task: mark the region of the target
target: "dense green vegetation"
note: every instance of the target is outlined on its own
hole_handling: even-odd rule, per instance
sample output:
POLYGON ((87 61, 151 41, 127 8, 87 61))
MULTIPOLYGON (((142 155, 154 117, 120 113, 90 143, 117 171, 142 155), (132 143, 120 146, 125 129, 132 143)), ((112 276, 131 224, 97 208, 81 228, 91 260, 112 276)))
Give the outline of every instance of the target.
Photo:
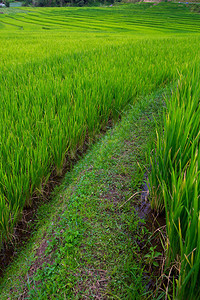
MULTIPOLYGON (((114 3, 114 0, 106 0, 108 1, 100 0, 97 1, 93 0, 25 0, 24 3, 25 6, 29 6, 44 7, 54 7, 73 6, 80 6, 78 7, 87 6, 97 6, 101 5, 110 4, 114 3)), ((116 2, 120 2, 122 0, 120 0, 116 2)))
MULTIPOLYGON (((128 106, 128 112, 122 113, 122 120, 101 137, 98 142, 91 146, 86 155, 66 175, 62 185, 58 188, 50 202, 41 206, 38 213, 38 230, 30 242, 14 263, 9 267, 0 283, 0 299, 60 299, 108 298, 115 299, 150 299, 154 298, 154 292, 151 286, 155 280, 154 265, 158 265, 162 253, 158 253, 159 237, 148 230, 141 218, 141 208, 144 204, 140 196, 140 185, 145 171, 140 167, 150 163, 145 158, 149 146, 155 138, 155 124, 153 116, 158 120, 162 118, 163 96, 167 91, 162 89, 149 96, 140 98, 134 106, 128 106)), ((165 292, 158 290, 155 295, 163 296, 165 292)))
POLYGON ((200 108, 199 104, 200 94, 200 89, 197 83, 199 80, 199 64, 188 66, 187 74, 180 77, 176 91, 167 102, 167 116, 164 117, 164 135, 161 131, 157 136, 157 146, 151 161, 152 167, 151 177, 152 195, 152 207, 158 211, 165 207, 166 213, 166 220, 168 236, 167 251, 167 264, 176 262, 173 268, 180 269, 180 274, 177 282, 178 290, 178 295, 180 299, 198 299, 200 293, 200 289, 198 283, 200 276, 200 205, 199 201, 200 187, 200 178, 199 174, 200 168, 200 154, 199 150, 200 134, 199 130, 200 126, 200 108))
POLYGON ((91 143, 110 120, 117 120, 122 110, 129 104, 134 104, 139 97, 150 93, 173 81, 175 88, 179 79, 177 90, 167 103, 168 114, 165 124, 164 137, 161 131, 158 136, 157 149, 152 160, 152 188, 153 192, 152 207, 159 210, 165 205, 166 210, 168 238, 168 263, 173 262, 176 258, 181 270, 176 292, 179 298, 188 293, 188 299, 196 297, 199 272, 199 244, 199 158, 198 150, 199 140, 199 90, 197 84, 199 76, 200 26, 200 15, 191 12, 184 4, 137 4, 112 7, 90 8, 45 8, 1 9, 0 20, 1 40, 0 85, 1 117, 0 134, 1 138, 0 147, 0 239, 3 244, 12 238, 14 226, 19 219, 23 208, 32 204, 33 196, 41 193, 51 173, 55 169, 57 174, 61 174, 66 157, 73 157, 77 149, 81 149, 85 141, 91 143), (194 293, 190 293, 188 287, 191 283, 194 293), (178 235, 180 243, 175 242, 178 235))

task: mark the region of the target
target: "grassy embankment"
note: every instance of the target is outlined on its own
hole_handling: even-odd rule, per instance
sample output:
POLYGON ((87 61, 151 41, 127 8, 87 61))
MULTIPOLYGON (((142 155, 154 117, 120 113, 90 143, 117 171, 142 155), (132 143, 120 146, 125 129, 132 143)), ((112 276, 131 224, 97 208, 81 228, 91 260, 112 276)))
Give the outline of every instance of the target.
POLYGON ((86 138, 90 143, 110 119, 117 120, 122 109, 129 103, 133 104, 139 96, 148 94, 162 86, 178 79, 181 73, 187 73, 188 64, 199 64, 199 39, 200 17, 196 14, 191 14, 186 6, 160 4, 154 7, 150 4, 138 4, 118 7, 71 9, 65 8, 57 9, 22 9, 12 14, 12 10, 4 10, 4 14, 0 16, 2 60, 0 67, 1 71, 1 83, 0 89, 2 109, 0 113, 3 126, 0 127, 1 139, 1 184, 0 188, 1 192, 1 239, 4 243, 11 238, 14 227, 24 206, 31 205, 33 195, 41 193, 53 169, 59 174, 62 170, 66 155, 73 157, 77 148, 81 148, 86 138))

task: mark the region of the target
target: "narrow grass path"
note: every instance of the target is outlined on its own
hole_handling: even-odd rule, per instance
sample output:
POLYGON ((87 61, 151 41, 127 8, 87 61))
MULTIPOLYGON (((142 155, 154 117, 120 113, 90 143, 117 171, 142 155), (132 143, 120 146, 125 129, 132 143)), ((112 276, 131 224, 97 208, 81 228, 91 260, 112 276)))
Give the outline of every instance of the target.
POLYGON ((72 171, 67 174, 62 185, 51 203, 43 206, 40 210, 39 217, 41 219, 39 229, 35 234, 29 244, 7 271, 0 287, 0 299, 149 299, 153 299, 151 292, 152 279, 151 274, 152 269, 148 254, 151 246, 151 236, 142 221, 137 215, 135 208, 141 200, 140 194, 144 175, 148 167, 147 153, 149 145, 155 138, 155 117, 157 121, 163 108, 163 90, 144 99, 140 99, 134 107, 130 108, 128 112, 123 114, 122 120, 88 151, 84 158, 78 162, 72 171))

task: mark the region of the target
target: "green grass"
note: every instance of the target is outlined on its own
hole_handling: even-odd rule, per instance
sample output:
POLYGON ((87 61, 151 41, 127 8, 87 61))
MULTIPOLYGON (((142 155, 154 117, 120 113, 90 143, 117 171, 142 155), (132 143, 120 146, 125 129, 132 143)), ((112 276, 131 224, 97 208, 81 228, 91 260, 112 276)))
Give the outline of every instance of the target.
POLYGON ((162 5, 155 9, 148 5, 127 5, 112 8, 57 8, 43 9, 23 8, 21 13, 0 15, 0 24, 6 24, 2 31, 1 42, 2 55, 0 69, 1 121, 0 132, 1 136, 0 155, 0 193, 1 201, 0 212, 1 241, 8 241, 11 237, 13 229, 23 207, 32 205, 32 194, 41 192, 53 169, 60 175, 66 155, 73 157, 77 148, 82 149, 85 139, 92 141, 106 125, 109 119, 117 120, 122 109, 129 103, 134 103, 136 98, 140 95, 145 95, 171 82, 179 77, 179 72, 187 66, 191 59, 198 61, 199 41, 199 35, 175 37, 178 31, 188 33, 198 32, 200 23, 197 16, 193 16, 190 12, 178 7, 173 16, 168 17, 169 13, 174 11, 174 5, 162 5), (180 31, 180 18, 182 12, 185 16, 186 25, 180 31), (41 28, 44 26, 56 26, 56 31, 51 32, 41 28), (159 37, 161 32, 165 34, 163 38, 159 37), (166 23, 169 17, 171 22, 166 23))
POLYGON ((175 92, 167 101, 167 114, 164 118, 164 134, 160 133, 157 135, 156 148, 151 160, 152 169, 151 176, 152 198, 152 207, 158 211, 165 207, 168 239, 167 248, 167 262, 168 266, 172 265, 179 270, 179 277, 176 282, 177 286, 176 292, 176 296, 180 299, 184 298, 189 299, 198 299, 200 292, 198 282, 200 274, 200 254, 199 250, 200 232, 200 218, 199 194, 200 192, 199 171, 200 164, 199 143, 200 139, 199 134, 199 118, 200 114, 199 105, 200 90, 197 82, 199 82, 199 68, 196 64, 195 66, 188 66, 188 75, 182 75, 175 92))
POLYGON ((153 271, 159 260, 159 255, 153 249, 151 253, 147 249, 156 247, 152 242, 151 234, 141 222, 134 207, 140 204, 140 194, 128 200, 135 192, 141 192, 141 184, 148 161, 145 157, 149 145, 155 137, 155 126, 154 117, 158 120, 163 107, 162 90, 150 97, 140 99, 134 107, 130 107, 128 113, 123 114, 122 120, 91 148, 82 160, 78 162, 72 171, 66 174, 64 182, 50 203, 40 208, 39 215, 38 233, 34 235, 33 239, 6 273, 0 287, 0 296, 1 300, 9 298, 16 299, 23 297, 30 299, 78 299, 86 297, 90 299, 98 296, 113 299, 154 299, 153 290, 146 288, 150 280, 155 280, 153 271))
POLYGON ((193 94, 198 95, 197 84, 199 76, 200 15, 192 12, 185 4, 175 4, 161 3, 156 5, 140 3, 110 7, 76 8, 35 8, 1 9, 0 20, 1 39, 0 86, 0 101, 1 105, 0 116, 0 242, 5 243, 12 239, 13 230, 19 220, 24 206, 32 206, 33 196, 41 194, 52 171, 60 175, 66 160, 74 157, 77 149, 82 150, 85 142, 91 144, 111 120, 114 124, 128 104, 135 105, 139 97, 145 96, 171 83, 176 87, 178 80, 182 83, 182 78, 188 78, 184 84, 180 83, 176 94, 167 101, 168 117, 164 117, 165 131, 159 131, 156 153, 152 160, 152 206, 159 211, 165 206, 167 213, 169 207, 174 206, 167 214, 168 238, 176 250, 173 255, 168 250, 169 262, 175 258, 181 266, 177 294, 180 299, 187 290, 191 273, 195 270, 193 285, 194 291, 199 270, 199 257, 196 250, 188 264, 189 257, 195 246, 189 242, 192 236, 196 236, 193 241, 198 241, 197 229, 199 208, 196 204, 199 194, 198 181, 194 181, 199 171, 199 158, 196 154, 198 142, 199 110, 194 108, 193 94), (183 213, 184 225, 179 225, 179 219, 183 213), (192 202, 187 195, 192 190, 192 202), (186 176, 189 180, 183 190, 186 176), (176 243, 177 232, 180 242, 176 243), (188 266, 191 271, 187 278, 188 266), (190 220, 195 220, 192 226, 190 220))

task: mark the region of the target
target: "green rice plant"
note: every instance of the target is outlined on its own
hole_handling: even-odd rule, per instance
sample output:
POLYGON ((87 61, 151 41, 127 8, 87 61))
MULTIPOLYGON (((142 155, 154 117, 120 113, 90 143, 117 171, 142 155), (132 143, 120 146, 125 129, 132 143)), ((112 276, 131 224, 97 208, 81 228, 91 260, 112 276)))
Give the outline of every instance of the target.
POLYGON ((196 66, 193 70, 192 67, 189 72, 189 78, 184 79, 180 78, 178 84, 178 86, 175 92, 167 103, 167 114, 164 113, 164 132, 158 129, 157 133, 156 150, 151 157, 151 164, 152 168, 151 177, 152 195, 153 195, 151 204, 152 208, 158 211, 162 211, 164 204, 162 185, 162 180, 164 179, 170 191, 172 190, 171 173, 174 169, 178 169, 179 174, 184 171, 191 159, 191 152, 193 148, 199 141, 199 120, 197 117, 200 112, 199 102, 200 88, 196 83, 199 79, 199 74, 198 69, 196 66))
POLYGON ((197 299, 200 292, 198 281, 200 277, 200 255, 199 250, 200 226, 200 206, 199 202, 200 188, 200 155, 199 151, 200 133, 199 129, 200 123, 200 109, 199 105, 200 91, 198 84, 199 80, 199 63, 189 66, 186 75, 181 75, 176 91, 167 102, 167 112, 164 118, 164 130, 163 134, 157 134, 156 150, 153 154, 151 160, 152 170, 151 174, 152 200, 152 206, 155 210, 160 211, 165 207, 167 231, 167 261, 168 267, 172 262, 176 261, 179 269, 179 276, 176 282, 176 297, 179 299, 197 299))
POLYGON ((4 242, 5 243, 11 239, 12 239, 12 235, 14 228, 14 224, 16 223, 16 219, 18 219, 19 215, 19 207, 16 205, 11 209, 8 203, 5 198, 6 197, 0 196, 0 233, 1 249, 3 245, 2 242, 4 242))
POLYGON ((179 176, 173 172, 172 177, 173 187, 172 194, 169 193, 169 190, 165 184, 164 189, 164 193, 165 207, 167 208, 166 219, 168 237, 167 254, 168 264, 173 261, 177 261, 179 272, 179 276, 176 282, 177 286, 176 291, 176 295, 178 299, 197 299, 200 292, 198 282, 200 274, 200 262, 199 243, 200 233, 199 229, 200 221, 199 192, 199 172, 197 173, 198 164, 197 159, 197 153, 191 164, 183 174, 179 176))
MULTIPOLYGON (((50 174, 55 170, 60 176, 66 157, 73 158, 77 150, 82 149, 85 141, 91 144, 110 121, 115 122, 126 107, 136 102, 137 98, 151 93, 161 87, 176 81, 179 77, 179 72, 183 72, 194 59, 198 62, 200 46, 199 40, 200 17, 184 7, 171 4, 160 4, 155 7, 149 4, 131 4, 113 7, 95 8, 23 8, 19 10, 6 10, 0 17, 1 40, 0 83, 0 140, 0 195, 3 200, 1 217, 2 227, 1 241, 7 240, 11 235, 24 207, 31 206, 34 194, 41 194, 50 174)), ((178 148, 171 149, 176 132, 180 129, 180 122, 174 128, 170 121, 166 122, 172 135, 165 145, 160 144, 160 151, 166 147, 164 160, 159 154, 154 161, 164 168, 158 172, 168 176, 168 169, 175 152, 181 163, 181 168, 186 168, 191 153, 190 140, 195 143, 196 127, 186 126, 188 121, 193 124, 193 114, 198 108, 190 103, 190 108, 181 106, 182 99, 190 93, 190 89, 185 87, 178 98, 173 96, 179 109, 178 115, 185 129, 185 144, 180 130, 178 148), (190 118, 182 121, 180 117, 187 108, 190 118)), ((159 180, 159 176, 155 176, 155 188, 159 180)), ((180 164, 176 164, 176 168, 180 168, 180 164)), ((172 124, 176 124, 175 117, 172 124)), ((163 200, 160 205, 165 205, 163 200)))

